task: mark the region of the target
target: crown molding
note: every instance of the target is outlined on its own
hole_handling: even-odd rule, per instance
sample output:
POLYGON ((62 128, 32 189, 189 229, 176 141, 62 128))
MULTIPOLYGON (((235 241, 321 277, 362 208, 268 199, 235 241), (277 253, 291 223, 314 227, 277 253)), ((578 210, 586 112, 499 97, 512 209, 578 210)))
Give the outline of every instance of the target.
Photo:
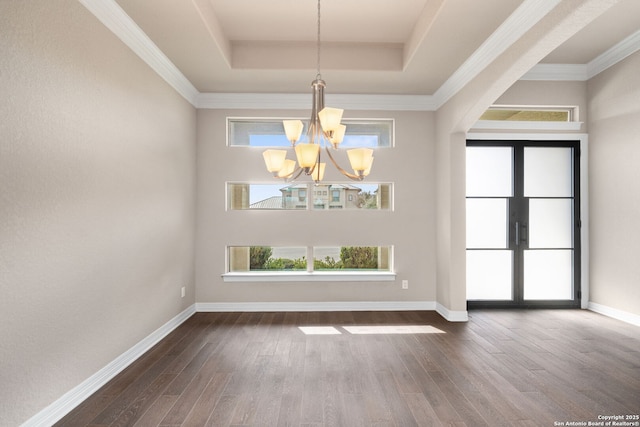
POLYGON ((639 30, 623 40, 591 61, 587 65, 587 78, 589 79, 600 73, 631 55, 640 49, 640 30, 639 30))
POLYGON ((308 109, 311 102, 311 94, 287 94, 265 93, 201 93, 197 96, 195 106, 199 109, 308 109))
POLYGON ((443 105, 516 41, 547 14, 551 10, 556 7, 560 0, 527 0, 515 10, 483 44, 464 62, 434 94, 437 109, 443 105))
POLYGON ((104 25, 110 30, 126 45, 182 96, 194 106, 199 92, 181 72, 126 13, 114 0, 77 0, 84 6, 104 25))
MULTIPOLYGON (((309 110, 312 101, 311 94, 269 94, 247 93, 200 93, 195 103, 196 108, 205 109, 282 109, 309 110)), ((435 111, 437 106, 432 95, 385 95, 349 94, 326 94, 326 103, 337 105, 348 110, 381 110, 404 111, 435 111)))
POLYGON ((523 75, 519 80, 542 81, 585 81, 588 79, 587 64, 543 64, 536 64, 532 69, 523 75))
POLYGON ((537 64, 519 80, 556 81, 586 81, 592 78, 621 61, 627 57, 640 50, 640 31, 637 31, 586 64, 537 64))

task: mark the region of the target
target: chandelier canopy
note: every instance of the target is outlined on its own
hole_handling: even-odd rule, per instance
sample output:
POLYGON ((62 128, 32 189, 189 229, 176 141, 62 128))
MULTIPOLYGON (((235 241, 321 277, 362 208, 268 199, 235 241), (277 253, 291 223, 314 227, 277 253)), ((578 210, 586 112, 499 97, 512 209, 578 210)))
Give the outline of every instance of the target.
POLYGON ((324 89, 326 85, 320 74, 320 0, 318 0, 317 13, 317 74, 315 79, 312 83, 312 105, 311 116, 308 124, 304 143, 300 140, 304 127, 302 120, 283 120, 285 133, 295 154, 296 160, 287 159, 288 150, 278 149, 269 149, 264 151, 263 155, 267 169, 275 177, 287 180, 295 180, 303 173, 311 177, 317 183, 323 179, 326 163, 322 161, 323 151, 334 166, 343 175, 354 180, 363 180, 370 172, 373 161, 373 150, 369 148, 355 148, 347 150, 347 154, 353 173, 349 172, 341 167, 334 158, 331 151, 337 150, 345 135, 346 126, 341 123, 343 109, 324 107, 324 89))

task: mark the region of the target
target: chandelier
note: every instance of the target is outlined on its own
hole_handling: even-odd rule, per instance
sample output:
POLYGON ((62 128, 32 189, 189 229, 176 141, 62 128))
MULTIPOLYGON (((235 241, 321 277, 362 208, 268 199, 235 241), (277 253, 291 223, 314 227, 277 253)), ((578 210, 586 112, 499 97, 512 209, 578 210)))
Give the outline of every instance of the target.
POLYGON ((311 114, 304 140, 300 141, 305 124, 300 120, 283 120, 284 130, 294 152, 296 160, 288 159, 287 154, 289 150, 279 149, 269 149, 264 151, 263 155, 267 169, 275 177, 287 180, 295 180, 303 173, 309 176, 318 184, 323 178, 326 165, 323 158, 323 152, 336 169, 343 175, 354 180, 361 181, 369 174, 373 161, 373 150, 369 148, 355 148, 346 150, 353 174, 341 167, 333 157, 332 150, 337 150, 345 135, 346 126, 341 123, 343 109, 324 107, 324 89, 326 85, 320 75, 320 0, 318 0, 317 9, 317 72, 316 77, 312 84, 312 107, 311 114))

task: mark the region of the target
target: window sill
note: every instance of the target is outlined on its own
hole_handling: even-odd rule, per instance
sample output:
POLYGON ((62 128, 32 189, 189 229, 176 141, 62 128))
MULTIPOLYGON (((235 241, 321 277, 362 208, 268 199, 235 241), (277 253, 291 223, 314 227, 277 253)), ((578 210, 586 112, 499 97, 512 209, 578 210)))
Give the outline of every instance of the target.
POLYGON ((222 274, 223 282, 291 282, 295 281, 300 282, 347 282, 394 281, 396 278, 396 272, 234 272, 222 274))

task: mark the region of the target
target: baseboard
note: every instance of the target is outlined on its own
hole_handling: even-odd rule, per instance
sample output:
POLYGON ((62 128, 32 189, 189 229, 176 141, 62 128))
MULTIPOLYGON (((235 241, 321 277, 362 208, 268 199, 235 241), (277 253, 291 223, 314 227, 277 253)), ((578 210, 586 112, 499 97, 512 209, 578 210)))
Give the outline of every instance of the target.
POLYGON ((312 311, 399 311, 422 310, 432 311, 436 309, 436 303, 432 301, 419 301, 415 302, 399 301, 392 302, 382 301, 355 301, 351 302, 258 302, 236 303, 196 303, 196 312, 292 312, 297 311, 301 312, 312 311))
POLYGON ((589 301, 587 309, 612 318, 626 322, 632 324, 636 326, 640 326, 640 316, 638 315, 596 303, 589 301))
POLYGON ((53 425, 104 385, 141 356, 196 312, 194 304, 179 314, 97 372, 24 423, 21 427, 37 427, 53 425))
POLYGON ((468 322, 468 313, 466 310, 462 311, 452 311, 447 308, 438 302, 436 305, 436 311, 443 317, 447 320, 451 322, 468 322))
POLYGON ((196 303, 196 312, 280 312, 303 311, 401 311, 420 310, 435 311, 447 320, 451 322, 464 322, 468 321, 468 315, 467 311, 451 311, 441 304, 431 301, 405 302, 406 301, 385 302, 362 301, 358 302, 265 302, 243 303, 196 303))

